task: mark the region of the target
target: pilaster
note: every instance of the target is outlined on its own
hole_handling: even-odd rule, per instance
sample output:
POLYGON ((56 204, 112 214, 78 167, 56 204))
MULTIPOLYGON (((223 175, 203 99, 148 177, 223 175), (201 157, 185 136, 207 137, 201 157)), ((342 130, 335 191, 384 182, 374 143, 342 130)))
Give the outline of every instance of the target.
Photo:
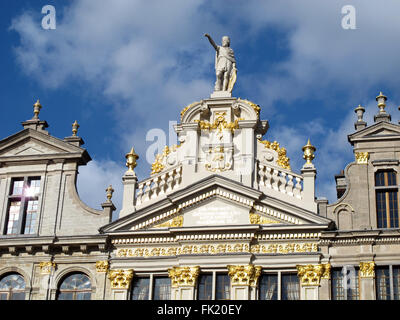
POLYGON ((102 260, 104 261, 97 261, 96 264, 96 275, 95 273, 96 281, 96 285, 98 289, 97 291, 96 289, 96 296, 93 298, 96 300, 106 300, 105 293, 107 273, 109 268, 109 264, 107 260, 102 260))
POLYGON ((200 273, 200 267, 196 266, 192 267, 187 266, 185 267, 173 267, 168 270, 168 274, 171 279, 171 300, 195 300, 195 289, 197 282, 198 277, 200 273))
POLYGON ((372 260, 371 262, 360 262, 359 267, 360 267, 359 272, 360 300, 374 300, 376 299, 375 292, 375 286, 374 282, 375 278, 375 264, 372 260))
POLYGON ((255 299, 257 284, 258 286, 258 279, 261 274, 261 266, 255 266, 250 264, 248 265, 228 265, 228 274, 231 280, 231 300, 246 300, 255 299))
POLYGON ((300 282, 301 289, 300 292, 300 300, 319 300, 319 289, 321 277, 328 277, 328 269, 330 273, 330 265, 325 265, 321 264, 315 265, 310 264, 308 265, 297 265, 296 267, 298 271, 298 275, 300 282))
POLYGON ((110 270, 108 274, 108 278, 110 279, 111 283, 111 300, 127 300, 129 295, 129 291, 132 278, 134 273, 133 269, 120 269, 116 270, 110 270))

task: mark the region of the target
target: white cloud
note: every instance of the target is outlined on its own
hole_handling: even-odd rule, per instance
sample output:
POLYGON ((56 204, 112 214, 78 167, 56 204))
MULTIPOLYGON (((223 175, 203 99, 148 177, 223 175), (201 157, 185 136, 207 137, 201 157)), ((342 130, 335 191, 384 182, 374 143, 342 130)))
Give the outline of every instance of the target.
POLYGON ((122 185, 122 177, 126 169, 119 164, 109 160, 93 160, 85 166, 80 166, 77 182, 77 189, 81 199, 88 205, 94 208, 101 209, 101 203, 106 202, 106 188, 111 184, 114 190, 114 192, 112 200, 117 209, 113 216, 120 211, 122 203, 123 186, 122 185))
MULTIPOLYGON (((317 146, 318 179, 323 182, 318 193, 333 195, 334 182, 333 175, 343 168, 345 161, 352 157, 346 135, 353 131, 354 113, 344 109, 365 97, 369 102, 372 87, 374 95, 383 83, 389 89, 397 89, 400 83, 400 75, 394 67, 400 63, 400 44, 398 40, 400 1, 352 1, 357 13, 357 30, 345 30, 341 28, 341 8, 349 1, 231 1, 187 1, 173 0, 158 2, 123 0, 77 0, 67 5, 57 21, 57 30, 48 32, 41 29, 39 20, 31 11, 14 18, 11 28, 19 34, 20 42, 15 51, 17 59, 23 71, 46 87, 58 88, 78 79, 87 85, 87 90, 106 98, 114 108, 115 125, 121 150, 127 153, 133 145, 141 157, 138 168, 139 176, 148 174, 148 165, 144 166, 146 150, 145 136, 149 129, 159 127, 167 130, 168 120, 176 120, 185 105, 208 96, 212 89, 214 80, 211 76, 214 54, 202 33, 209 32, 217 39, 224 34, 230 34, 234 51, 244 56, 248 46, 270 36, 269 30, 285 31, 281 44, 287 47, 288 55, 268 70, 240 70, 242 61, 238 60, 239 80, 247 97, 265 107, 264 114, 277 116, 278 109, 273 102, 280 100, 291 103, 296 109, 296 99, 333 99, 337 92, 345 92, 348 103, 337 107, 346 116, 342 123, 335 126, 329 123, 329 119, 319 119, 317 107, 308 124, 297 124, 294 115, 280 115, 289 121, 277 129, 271 121, 271 135, 287 149, 294 168, 300 169, 302 162, 302 148, 309 136, 317 146)), ((84 194, 93 179, 98 179, 99 188, 107 187, 106 179, 120 183, 121 173, 117 164, 98 159, 82 170, 80 188, 83 200, 92 201, 94 194, 84 194)), ((393 99, 400 99, 396 91, 393 99)), ((105 192, 99 189, 96 193, 101 195, 105 192)), ((260 50, 269 50, 260 44, 260 50)))

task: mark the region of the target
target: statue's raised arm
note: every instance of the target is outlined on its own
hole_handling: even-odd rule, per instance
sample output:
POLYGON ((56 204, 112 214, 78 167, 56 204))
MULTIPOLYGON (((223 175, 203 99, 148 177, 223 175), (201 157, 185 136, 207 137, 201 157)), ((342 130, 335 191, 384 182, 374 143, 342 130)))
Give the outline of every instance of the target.
POLYGON ((216 75, 216 81, 214 91, 223 91, 231 93, 234 85, 236 81, 236 62, 233 51, 230 47, 230 38, 227 36, 222 37, 222 43, 219 47, 213 40, 210 35, 206 33, 204 36, 207 37, 210 43, 216 51, 215 65, 216 75))
POLYGON ((207 37, 210 43, 215 49, 217 51, 218 51, 218 47, 209 34, 207 34, 207 33, 203 35, 206 37, 207 37))

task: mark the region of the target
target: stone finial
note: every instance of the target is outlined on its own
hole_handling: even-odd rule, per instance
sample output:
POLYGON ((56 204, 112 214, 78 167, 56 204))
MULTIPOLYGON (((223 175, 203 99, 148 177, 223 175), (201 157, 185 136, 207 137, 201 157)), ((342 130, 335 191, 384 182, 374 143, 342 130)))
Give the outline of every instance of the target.
POLYGON ((358 107, 354 110, 357 115, 358 119, 357 121, 360 122, 364 121, 363 120, 363 115, 365 111, 365 108, 360 105, 358 105, 358 107))
POLYGON ((381 92, 380 93, 376 98, 377 103, 378 102, 379 113, 373 117, 375 122, 384 121, 389 121, 391 120, 391 116, 385 110, 387 97, 381 92))
POLYGON ((368 124, 364 121, 363 120, 363 115, 365 111, 365 109, 363 106, 359 105, 358 106, 354 111, 357 115, 358 119, 355 123, 354 125, 356 130, 360 130, 366 127, 367 125, 368 124))
POLYGON ((133 172, 134 169, 137 165, 136 160, 140 158, 139 157, 135 152, 133 146, 130 152, 125 155, 127 156, 125 156, 127 160, 126 163, 127 168, 128 166, 128 171, 133 172))
POLYGON ((39 119, 39 116, 38 118, 41 109, 42 107, 42 105, 40 103, 39 98, 36 103, 33 105, 34 109, 34 115, 33 119, 39 119))
POLYGON ((312 164, 312 161, 315 157, 314 153, 316 150, 316 148, 310 143, 310 139, 308 139, 308 141, 306 145, 302 148, 304 155, 303 153, 303 157, 306 161, 306 164, 312 164))
POLYGON ((107 202, 111 202, 112 196, 114 192, 114 188, 113 190, 112 185, 110 185, 106 190, 107 202))
POLYGON ((72 136, 76 137, 77 135, 78 130, 80 126, 77 121, 76 119, 75 121, 72 125, 72 131, 73 135, 72 136))

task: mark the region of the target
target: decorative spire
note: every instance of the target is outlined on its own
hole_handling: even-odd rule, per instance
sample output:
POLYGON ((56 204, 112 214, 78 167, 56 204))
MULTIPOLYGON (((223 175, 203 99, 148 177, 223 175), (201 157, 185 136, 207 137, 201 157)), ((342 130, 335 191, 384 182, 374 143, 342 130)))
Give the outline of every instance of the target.
POLYGON ((304 155, 303 153, 303 157, 306 161, 306 164, 312 164, 312 160, 315 158, 314 153, 316 150, 316 148, 310 143, 310 139, 308 139, 308 141, 306 145, 302 148, 304 155))
POLYGON ((128 171, 133 172, 133 170, 137 165, 136 160, 140 158, 139 157, 135 152, 133 146, 130 152, 125 155, 127 156, 125 156, 127 160, 126 163, 127 168, 128 166, 128 171))
POLYGON ((107 202, 109 202, 110 204, 114 190, 112 187, 112 185, 110 185, 106 190, 107 202))
POLYGON ((377 103, 378 102, 379 113, 373 117, 375 122, 382 121, 389 121, 391 120, 391 116, 385 110, 387 97, 381 92, 380 93, 376 98, 377 103))
POLYGON ((77 135, 78 130, 80 126, 76 120, 75 121, 72 125, 72 131, 73 135, 72 136, 76 137, 77 135))
POLYGON ((38 118, 41 109, 42 107, 42 105, 40 103, 39 98, 36 103, 33 105, 34 109, 34 115, 33 119, 39 119, 39 116, 38 118))
POLYGON ((355 123, 355 128, 356 130, 360 130, 366 127, 367 125, 368 124, 364 121, 363 120, 363 115, 365 111, 365 109, 363 106, 359 105, 358 106, 354 111, 357 115, 358 119, 355 123))

